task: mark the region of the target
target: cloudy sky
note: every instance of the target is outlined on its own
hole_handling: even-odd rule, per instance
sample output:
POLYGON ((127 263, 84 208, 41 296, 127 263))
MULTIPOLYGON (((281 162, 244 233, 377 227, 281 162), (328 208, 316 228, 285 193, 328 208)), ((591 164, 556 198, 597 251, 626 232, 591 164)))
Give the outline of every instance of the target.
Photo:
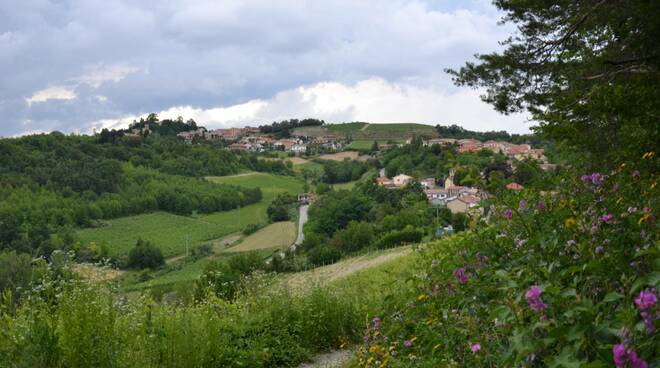
POLYGON ((512 29, 496 25, 502 15, 486 0, 459 1, 389 0, 112 0, 0 0, 0 137, 55 130, 86 133, 102 127, 123 127, 136 117, 155 111, 162 117, 193 118, 206 127, 240 126, 290 118, 316 117, 331 122, 357 121, 382 122, 456 123, 470 129, 526 132, 531 124, 524 116, 501 116, 478 99, 479 91, 454 87, 443 69, 458 66, 476 54, 495 50, 512 29))

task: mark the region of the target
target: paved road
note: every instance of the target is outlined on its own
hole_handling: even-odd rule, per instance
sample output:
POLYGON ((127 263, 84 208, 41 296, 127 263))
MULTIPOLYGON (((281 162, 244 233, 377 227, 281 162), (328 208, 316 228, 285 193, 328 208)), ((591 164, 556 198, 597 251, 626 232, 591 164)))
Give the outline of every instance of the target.
POLYGON ((308 218, 308 213, 307 215, 309 205, 304 205, 299 208, 299 214, 298 233, 297 238, 295 242, 290 249, 295 250, 296 246, 301 244, 304 240, 303 227, 306 222, 307 222, 308 218))

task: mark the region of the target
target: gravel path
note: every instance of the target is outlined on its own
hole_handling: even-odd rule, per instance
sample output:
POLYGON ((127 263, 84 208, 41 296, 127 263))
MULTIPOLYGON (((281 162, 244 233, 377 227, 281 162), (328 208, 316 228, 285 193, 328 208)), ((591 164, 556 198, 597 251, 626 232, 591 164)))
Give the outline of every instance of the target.
POLYGON ((341 367, 351 359, 353 355, 350 350, 337 350, 332 352, 323 354, 316 356, 313 361, 309 363, 305 363, 299 366, 299 368, 337 368, 341 367))

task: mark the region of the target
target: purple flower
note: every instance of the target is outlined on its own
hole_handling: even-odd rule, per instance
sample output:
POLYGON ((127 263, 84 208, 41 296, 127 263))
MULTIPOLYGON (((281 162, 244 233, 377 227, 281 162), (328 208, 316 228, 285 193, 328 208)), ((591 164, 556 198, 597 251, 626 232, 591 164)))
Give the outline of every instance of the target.
MULTIPOLYGON (((652 335, 655 330, 654 321, 653 316, 647 311, 643 311, 639 313, 642 318, 646 329, 647 335, 652 335)), ((659 318, 660 314, 655 318, 659 318)))
POLYGON ((467 283, 469 279, 465 273, 465 269, 466 268, 462 267, 457 269, 453 272, 453 274, 457 282, 461 284, 465 284, 467 283))
POLYGON ((604 178, 604 176, 600 173, 592 173, 590 179, 591 177, 591 181, 594 185, 598 186, 602 185, 604 178))
POLYGON ((541 297, 542 291, 537 285, 534 285, 526 292, 525 297, 531 309, 535 312, 540 312, 546 308, 547 308, 546 304, 542 301, 541 297))
POLYGON ((604 252, 604 247, 602 246, 598 246, 595 248, 595 252, 596 254, 600 254, 604 252))
POLYGON ((635 178, 639 178, 640 176, 640 172, 639 170, 635 170, 632 172, 632 176, 635 178))
POLYGON ((503 215, 506 219, 511 219, 513 216, 513 211, 511 209, 507 208, 508 209, 504 210, 503 215))
POLYGON ((543 201, 539 201, 541 202, 538 202, 537 206, 538 210, 542 211, 545 210, 546 207, 543 201))
POLYGON ((479 352, 477 351, 481 350, 481 346, 480 343, 475 343, 470 346, 470 350, 474 353, 479 352))
POLYGON ((403 343, 404 346, 409 348, 413 346, 413 342, 410 340, 405 340, 403 343))
POLYGON ((373 329, 375 330, 379 330, 380 328, 380 323, 381 319, 377 316, 372 319, 373 323, 373 329))
POLYGON ((607 214, 606 214, 601 217, 601 221, 602 221, 609 224, 610 223, 613 221, 614 217, 614 215, 610 213, 609 213, 607 214))
POLYGON ((576 243, 576 241, 572 239, 570 241, 569 239, 566 243, 566 245, 570 247, 575 245, 576 243))
POLYGON ((631 368, 648 368, 648 364, 643 360, 637 356, 636 352, 632 349, 628 349, 624 344, 620 343, 613 346, 612 350, 614 363, 617 368, 624 368, 629 366, 631 368), (630 365, 627 364, 630 363, 630 365))
POLYGON ((527 201, 523 199, 521 201, 520 199, 519 205, 519 209, 522 210, 526 209, 527 205, 527 201))
POLYGON ((640 292, 638 296, 634 301, 640 311, 644 311, 654 306, 657 302, 657 298, 655 294, 655 289, 647 289, 640 292))
POLYGON ((633 213, 637 211, 637 208, 635 207, 629 207, 628 210, 629 213, 633 213))
POLYGON ((617 184, 614 184, 612 188, 613 193, 614 192, 618 192, 620 188, 621 187, 617 184))

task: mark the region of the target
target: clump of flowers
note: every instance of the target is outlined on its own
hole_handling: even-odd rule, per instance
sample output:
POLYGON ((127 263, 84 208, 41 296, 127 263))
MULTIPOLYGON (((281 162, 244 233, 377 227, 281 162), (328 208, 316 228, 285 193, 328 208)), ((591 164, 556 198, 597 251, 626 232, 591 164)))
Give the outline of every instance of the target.
POLYGON ((547 305, 542 301, 541 297, 542 291, 537 285, 532 285, 525 295, 525 297, 529 306, 534 312, 540 312, 547 308, 547 305))
POLYGON ((612 350, 614 363, 617 368, 624 368, 628 367, 633 368, 648 368, 648 363, 638 357, 637 353, 632 348, 628 348, 623 344, 615 344, 612 350))
POLYGON ((654 316, 652 309, 657 303, 657 297, 654 289, 647 289, 642 291, 641 291, 634 301, 640 311, 640 315, 644 322, 647 334, 651 334, 655 331, 654 320, 658 318, 658 315, 654 316))
POLYGON ((469 280, 468 276, 466 275, 466 271, 464 267, 460 267, 453 272, 453 274, 457 282, 461 284, 466 284, 469 280))
POLYGON ((470 349, 472 353, 477 353, 480 349, 481 351, 481 344, 479 343, 475 343, 470 346, 470 349))

